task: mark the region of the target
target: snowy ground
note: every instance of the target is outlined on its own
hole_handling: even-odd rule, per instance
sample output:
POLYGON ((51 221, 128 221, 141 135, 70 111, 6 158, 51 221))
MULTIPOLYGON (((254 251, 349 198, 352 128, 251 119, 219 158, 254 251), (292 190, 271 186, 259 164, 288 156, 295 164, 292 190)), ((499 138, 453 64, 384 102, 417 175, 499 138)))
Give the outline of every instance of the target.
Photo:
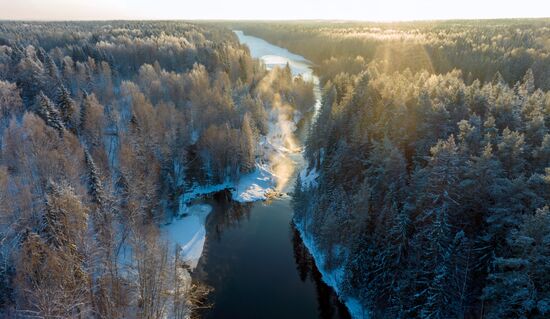
POLYGON ((190 202, 205 195, 216 193, 226 189, 230 189, 234 187, 233 182, 227 181, 219 184, 200 186, 196 185, 186 192, 180 197, 180 206, 179 213, 185 213, 188 208, 187 205, 190 202))
POLYGON ((203 204, 187 207, 184 216, 174 219, 171 224, 162 227, 163 233, 171 244, 176 245, 180 250, 180 259, 184 262, 192 269, 196 267, 201 256, 206 238, 206 231, 205 227, 206 219, 212 209, 211 205, 203 204))
POLYGON ((306 168, 300 171, 300 177, 302 184, 302 188, 306 189, 317 186, 317 179, 319 175, 319 174, 316 168, 310 169, 306 168))
POLYGON ((256 164, 256 169, 252 172, 243 176, 236 182, 228 181, 219 184, 202 186, 195 185, 180 197, 179 218, 163 228, 169 241, 179 246, 181 250, 181 257, 192 269, 196 267, 202 253, 206 237, 206 231, 205 227, 206 219, 212 208, 208 205, 197 205, 187 206, 190 202, 205 195, 221 191, 226 189, 231 190, 233 200, 239 202, 250 202, 267 199, 268 194, 280 190, 289 179, 292 172, 288 166, 294 166, 290 162, 289 155, 300 151, 292 141, 293 133, 296 128, 296 124, 293 120, 298 117, 288 115, 289 110, 282 107, 272 110, 270 127, 268 135, 260 139, 257 146, 260 154, 256 164))
POLYGON ((251 202, 266 199, 266 194, 273 191, 275 186, 273 173, 268 164, 258 164, 256 166, 256 170, 240 178, 240 179, 234 186, 232 193, 232 200, 239 202, 251 202))
POLYGON ((205 195, 212 194, 224 190, 230 190, 232 195, 232 200, 243 203, 248 202, 252 202, 262 200, 266 200, 266 194, 273 192, 275 188, 275 177, 269 164, 256 163, 256 169, 252 172, 243 176, 236 182, 227 181, 223 183, 203 186, 194 186, 180 197, 180 214, 185 213, 188 208, 186 204, 205 195))
POLYGON ((180 212, 185 210, 187 203, 202 196, 218 192, 226 189, 231 190, 233 200, 241 203, 258 201, 267 199, 267 195, 274 192, 281 192, 290 180, 295 164, 291 159, 290 155, 298 153, 302 150, 297 144, 294 137, 294 133, 297 127, 296 123, 301 118, 301 114, 295 112, 291 108, 279 107, 274 107, 271 111, 270 116, 269 131, 267 135, 260 138, 256 147, 258 151, 258 157, 255 170, 248 174, 241 176, 237 182, 227 181, 213 185, 200 186, 196 185, 190 189, 180 197, 180 212))

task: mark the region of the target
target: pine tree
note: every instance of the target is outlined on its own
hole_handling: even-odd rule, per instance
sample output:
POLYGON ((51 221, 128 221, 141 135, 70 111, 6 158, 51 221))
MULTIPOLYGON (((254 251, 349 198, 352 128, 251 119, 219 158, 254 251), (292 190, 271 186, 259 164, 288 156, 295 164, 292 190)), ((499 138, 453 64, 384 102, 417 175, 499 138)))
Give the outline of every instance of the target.
POLYGON ((524 156, 525 144, 525 139, 524 134, 516 131, 512 131, 507 128, 502 131, 502 135, 499 139, 498 148, 498 152, 499 158, 508 177, 509 178, 516 178, 524 174, 524 170, 526 163, 524 156))
POLYGON ((521 96, 526 97, 529 95, 534 93, 535 89, 535 82, 533 72, 531 68, 529 68, 523 78, 523 80, 519 87, 519 92, 518 92, 521 96))
POLYGON ((93 202, 101 208, 104 204, 104 193, 102 183, 100 178, 100 174, 88 150, 84 150, 85 157, 85 161, 88 169, 88 190, 93 202))
POLYGON ((70 94, 63 84, 58 88, 57 100, 57 104, 59 108, 61 118, 65 125, 67 129, 71 130, 72 132, 76 134, 77 124, 76 126, 75 120, 76 106, 74 101, 71 97, 70 94))
POLYGON ((239 74, 240 78, 243 83, 247 83, 249 78, 246 62, 241 55, 239 58, 239 74))
POLYGON ((416 234, 414 240, 414 245, 417 252, 417 260, 420 273, 418 280, 419 290, 417 294, 418 302, 421 306, 421 313, 423 317, 434 318, 443 318, 449 315, 448 300, 446 293, 450 288, 448 284, 449 268, 448 260, 450 247, 454 236, 452 231, 455 211, 459 205, 456 190, 460 163, 454 138, 451 136, 448 140, 439 142, 431 151, 432 155, 426 168, 420 171, 415 179, 419 193, 417 197, 417 208, 419 212, 415 222, 416 234))
POLYGON ((50 180, 48 183, 48 189, 45 198, 45 207, 42 219, 42 233, 48 244, 58 248, 68 247, 70 243, 70 239, 68 237, 68 212, 63 208, 57 205, 56 201, 61 195, 61 190, 60 186, 50 180))
POLYGON ((412 291, 409 263, 410 247, 410 236, 411 222, 408 211, 404 210, 398 210, 397 204, 393 204, 391 211, 386 212, 386 219, 384 224, 380 226, 376 233, 375 238, 376 243, 373 251, 373 255, 370 268, 371 268, 370 281, 368 287, 372 290, 370 299, 375 300, 377 309, 385 309, 384 313, 388 316, 399 318, 403 317, 409 311, 412 291))
POLYGON ((91 206, 93 227, 97 234, 97 239, 99 244, 102 249, 103 257, 107 264, 112 263, 113 252, 113 248, 115 244, 115 239, 113 236, 113 217, 109 199, 104 191, 99 171, 94 162, 92 157, 86 148, 84 152, 88 175, 88 192, 92 200, 93 206, 91 206))
POLYGON ((492 80, 492 84, 495 86, 505 86, 506 84, 506 82, 503 76, 502 75, 498 70, 494 75, 492 80))
POLYGON ((439 264, 435 265, 435 270, 432 283, 429 285, 426 292, 427 296, 426 304, 422 308, 421 314, 423 318, 460 318, 465 316, 468 305, 468 280, 472 266, 470 262, 470 249, 468 241, 463 231, 458 231, 446 249, 439 264))
POLYGON ((83 97, 82 102, 80 107, 79 122, 79 133, 82 135, 85 130, 85 126, 87 122, 88 115, 90 106, 89 96, 87 92, 83 90, 83 97))
POLYGON ((488 278, 488 283, 484 289, 482 298, 487 302, 487 318, 492 319, 508 317, 523 318, 546 318, 550 313, 550 213, 547 206, 537 210, 535 214, 526 217, 520 228, 511 230, 507 238, 507 249, 493 259, 493 266, 488 278))
POLYGON ((128 129, 130 138, 130 142, 129 142, 132 147, 135 154, 136 158, 140 163, 145 164, 146 152, 146 145, 144 139, 142 128, 139 120, 136 114, 132 112, 132 116, 130 120, 128 129))
POLYGON ((58 81, 59 73, 57 66, 50 56, 47 54, 45 54, 44 59, 44 69, 49 77, 56 82, 58 81))
POLYGON ((24 57, 19 63, 17 67, 17 77, 16 79, 17 87, 21 88, 22 92, 21 93, 23 100, 26 106, 30 106, 34 103, 37 96, 45 85, 44 74, 43 76, 44 71, 41 64, 33 59, 33 57, 24 57))
POLYGON ((303 189, 301 173, 298 173, 296 179, 292 196, 292 202, 294 210, 294 220, 298 222, 302 222, 305 215, 305 211, 307 208, 307 204, 303 195, 308 191, 303 189))
POLYGON ((41 91, 38 96, 37 101, 36 111, 38 115, 42 118, 47 125, 57 130, 62 135, 65 128, 58 111, 56 107, 46 95, 41 91))
POLYGON ((41 233, 50 246, 59 248, 68 249, 76 255, 77 245, 82 239, 87 229, 88 213, 88 209, 83 204, 73 188, 65 184, 58 184, 49 179, 45 196, 44 212, 42 216, 41 233))

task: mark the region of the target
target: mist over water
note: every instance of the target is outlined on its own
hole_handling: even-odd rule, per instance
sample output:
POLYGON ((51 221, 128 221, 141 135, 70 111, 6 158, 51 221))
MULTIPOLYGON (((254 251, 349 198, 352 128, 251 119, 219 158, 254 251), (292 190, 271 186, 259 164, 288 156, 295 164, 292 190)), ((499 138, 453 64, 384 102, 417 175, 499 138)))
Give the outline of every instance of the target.
POLYGON ((281 192, 285 189, 291 177, 295 170, 295 164, 288 155, 300 152, 301 148, 296 139, 294 133, 296 129, 296 125, 294 121, 294 113, 293 108, 289 105, 281 103, 280 97, 276 94, 270 114, 270 132, 268 135, 268 141, 272 144, 273 150, 270 156, 271 167, 276 179, 276 191, 281 192))
MULTIPOLYGON (((276 192, 284 192, 287 188, 292 177, 296 169, 296 162, 292 155, 300 153, 302 148, 295 135, 299 118, 292 106, 282 103, 279 95, 275 92, 269 116, 269 132, 266 140, 270 144, 272 151, 269 157, 271 168, 276 179, 276 192)), ((320 107, 321 95, 319 85, 319 80, 313 73, 311 67, 311 62, 299 55, 292 53, 285 49, 271 44, 261 39, 251 36, 247 36, 241 31, 235 31, 241 43, 245 43, 249 46, 252 57, 260 59, 269 71, 275 68, 284 68, 288 65, 293 76, 301 76, 304 80, 313 82, 316 101, 314 108, 314 118, 320 107)), ((265 77, 259 84, 259 89, 266 92, 271 92, 272 82, 274 81, 273 74, 265 77)))
MULTIPOLYGON (((319 318, 326 319, 349 318, 349 314, 332 289, 324 283, 313 259, 303 244, 292 223, 293 211, 289 196, 282 196, 266 202, 256 202, 242 205, 227 198, 216 198, 210 202, 214 209, 208 220, 206 249, 194 277, 215 289, 208 299, 213 305, 213 309, 207 309, 202 313, 205 318, 238 318, 242 319, 271 318, 319 318)), ((297 174, 305 165, 301 144, 306 125, 296 124, 300 117, 294 114, 294 108, 281 102, 281 97, 274 93, 269 113, 269 133, 265 141, 272 170, 276 178, 276 192, 291 192, 297 174)), ((257 38, 248 37, 244 43, 249 45, 254 58, 260 58, 256 52, 289 52, 257 38)), ((269 54, 267 58, 271 67, 285 67, 287 59, 269 54)), ((272 79, 269 75, 258 85, 269 94, 272 79)), ((295 76, 307 71, 313 79, 310 68, 299 69, 293 68, 294 63, 288 63, 295 76)))

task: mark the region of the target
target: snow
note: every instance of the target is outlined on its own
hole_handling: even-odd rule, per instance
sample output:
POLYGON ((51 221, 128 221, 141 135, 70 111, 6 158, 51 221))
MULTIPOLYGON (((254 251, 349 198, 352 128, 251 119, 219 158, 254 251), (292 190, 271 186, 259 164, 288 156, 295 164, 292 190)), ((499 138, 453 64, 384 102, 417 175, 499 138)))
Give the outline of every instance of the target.
POLYGON ((284 67, 288 64, 290 66, 292 74, 295 76, 301 76, 306 81, 312 81, 314 84, 314 92, 316 99, 316 103, 314 107, 314 111, 313 120, 317 118, 318 112, 321 106, 321 95, 320 80, 313 72, 312 67, 313 63, 302 56, 291 52, 284 48, 272 44, 260 38, 246 35, 242 30, 233 30, 241 43, 245 43, 249 48, 252 57, 260 59, 265 65, 268 70, 270 70, 276 67, 284 67))
POLYGON ((342 287, 345 272, 343 264, 338 267, 330 270, 326 268, 325 263, 326 260, 325 253, 316 246, 314 239, 306 234, 303 226, 299 223, 295 223, 304 244, 314 259, 316 265, 322 276, 322 280, 329 286, 333 288, 338 296, 341 298, 348 309, 352 318, 359 319, 368 319, 369 317, 367 309, 365 309, 357 299, 349 296, 343 296, 341 287, 342 287))
POLYGON ((238 181, 234 182, 230 181, 226 181, 222 183, 211 185, 195 185, 192 187, 180 197, 180 213, 185 213, 188 209, 187 204, 196 199, 206 195, 211 194, 225 190, 230 190, 232 195, 232 200, 243 203, 262 200, 266 200, 266 194, 273 192, 275 185, 275 177, 271 169, 269 164, 258 162, 255 170, 248 174, 241 176, 238 181))
POLYGON ((205 195, 216 193, 224 190, 233 188, 233 182, 229 181, 225 181, 224 183, 215 184, 211 185, 194 185, 180 197, 180 212, 185 212, 187 209, 186 205, 190 202, 205 195))
POLYGON ((180 197, 180 211, 184 211, 187 203, 202 196, 225 190, 231 190, 233 200, 242 203, 266 200, 269 193, 283 191, 289 182, 293 172, 293 162, 290 158, 291 154, 299 153, 301 149, 295 139, 294 134, 301 114, 289 106, 276 103, 269 114, 268 134, 259 138, 256 148, 259 152, 254 171, 242 176, 236 181, 226 181, 222 183, 211 185, 194 185, 180 197))
POLYGON ((319 174, 316 168, 310 169, 308 168, 304 168, 300 173, 301 183, 302 181, 302 186, 304 189, 308 189, 313 187, 317 187, 317 179, 319 175, 319 174))
POLYGON ((202 254, 206 237, 206 230, 205 226, 207 217, 212 210, 212 206, 205 204, 198 205, 193 205, 189 207, 185 207, 185 211, 184 216, 174 219, 171 224, 166 225, 162 229, 164 234, 171 244, 173 244, 180 249, 180 259, 184 262, 192 269, 196 267, 202 254))
POLYGON ((256 163, 256 170, 240 178, 240 179, 234 186, 232 193, 232 200, 243 203, 246 202, 251 202, 266 199, 266 194, 273 191, 275 186, 273 173, 267 164, 256 163))

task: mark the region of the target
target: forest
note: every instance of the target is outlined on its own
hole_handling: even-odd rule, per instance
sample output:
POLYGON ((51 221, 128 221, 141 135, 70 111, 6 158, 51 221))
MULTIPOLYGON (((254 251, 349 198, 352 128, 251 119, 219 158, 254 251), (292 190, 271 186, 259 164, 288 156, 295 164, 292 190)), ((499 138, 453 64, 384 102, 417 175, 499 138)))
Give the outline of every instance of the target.
POLYGON ((323 85, 322 108, 307 138, 305 155, 310 167, 297 180, 294 196, 295 224, 315 239, 319 249, 326 255, 326 267, 342 273, 338 286, 345 296, 358 300, 365 318, 545 318, 550 316, 550 83, 550 20, 508 20, 375 23, 274 22, 237 24, 242 30, 303 55, 314 63, 323 85))
POLYGON ((241 176, 254 170, 261 153, 257 148, 258 141, 267 134, 268 117, 274 104, 291 104, 299 110, 312 107, 312 85, 292 76, 288 69, 267 70, 261 63, 251 58, 248 48, 240 44, 232 31, 218 26, 180 22, 5 22, 0 25, 0 318, 193 318, 208 289, 199 283, 190 280, 186 266, 159 233, 161 226, 180 213, 182 195, 193 187, 237 180, 241 176), (122 249, 131 250, 131 257, 122 257, 122 249))
POLYGON ((477 79, 483 83, 491 81, 498 71, 509 86, 513 86, 522 79, 528 69, 532 70, 537 87, 545 91, 550 90, 550 58, 548 54, 550 21, 546 19, 505 19, 501 20, 450 20, 384 23, 348 22, 329 23, 324 21, 316 22, 298 21, 270 22, 235 22, 230 25, 302 55, 315 63, 317 73, 327 80, 343 72, 355 75, 363 71, 372 60, 379 61, 379 70, 387 73, 402 72, 408 69, 414 73, 425 70, 431 73, 444 74, 456 69, 461 70, 463 80, 469 84, 477 79))
MULTIPOLYGON (((331 299, 331 305, 318 303, 323 318, 466 318, 550 318, 550 19, 511 19, 396 22, 286 21, 108 21, 46 22, 0 21, 0 318, 201 318, 213 289, 195 278, 183 252, 164 236, 168 227, 190 214, 188 208, 202 195, 216 192, 223 197, 210 220, 215 224, 208 258, 219 261, 213 277, 231 280, 234 273, 221 273, 235 263, 259 286, 256 273, 232 251, 216 252, 223 235, 240 228, 233 238, 280 244, 268 254, 278 257, 267 268, 269 276, 288 276, 264 291, 298 299, 308 276, 315 279, 318 299, 331 299), (279 67, 270 67, 241 40, 240 30, 262 46, 294 58, 279 67), (259 220, 259 210, 273 223, 260 230, 241 225, 259 220), (311 82, 295 72, 296 65, 315 70, 311 82), (299 274, 297 286, 280 287, 293 279, 292 271, 299 274), (241 196, 240 189, 250 186, 253 195, 241 196), (279 256, 292 258, 288 274, 283 260, 279 256), (295 183, 290 192, 278 183, 295 183), (307 132, 302 148, 299 131, 307 132), (268 191, 259 185, 276 183, 268 191), (286 242, 295 256, 283 247, 286 242)), ((266 256, 234 239, 252 259, 266 256)), ((276 300, 264 300, 266 308, 276 300)), ((244 287, 257 287, 243 280, 244 287)), ((224 293, 237 296, 238 290, 224 293)))

